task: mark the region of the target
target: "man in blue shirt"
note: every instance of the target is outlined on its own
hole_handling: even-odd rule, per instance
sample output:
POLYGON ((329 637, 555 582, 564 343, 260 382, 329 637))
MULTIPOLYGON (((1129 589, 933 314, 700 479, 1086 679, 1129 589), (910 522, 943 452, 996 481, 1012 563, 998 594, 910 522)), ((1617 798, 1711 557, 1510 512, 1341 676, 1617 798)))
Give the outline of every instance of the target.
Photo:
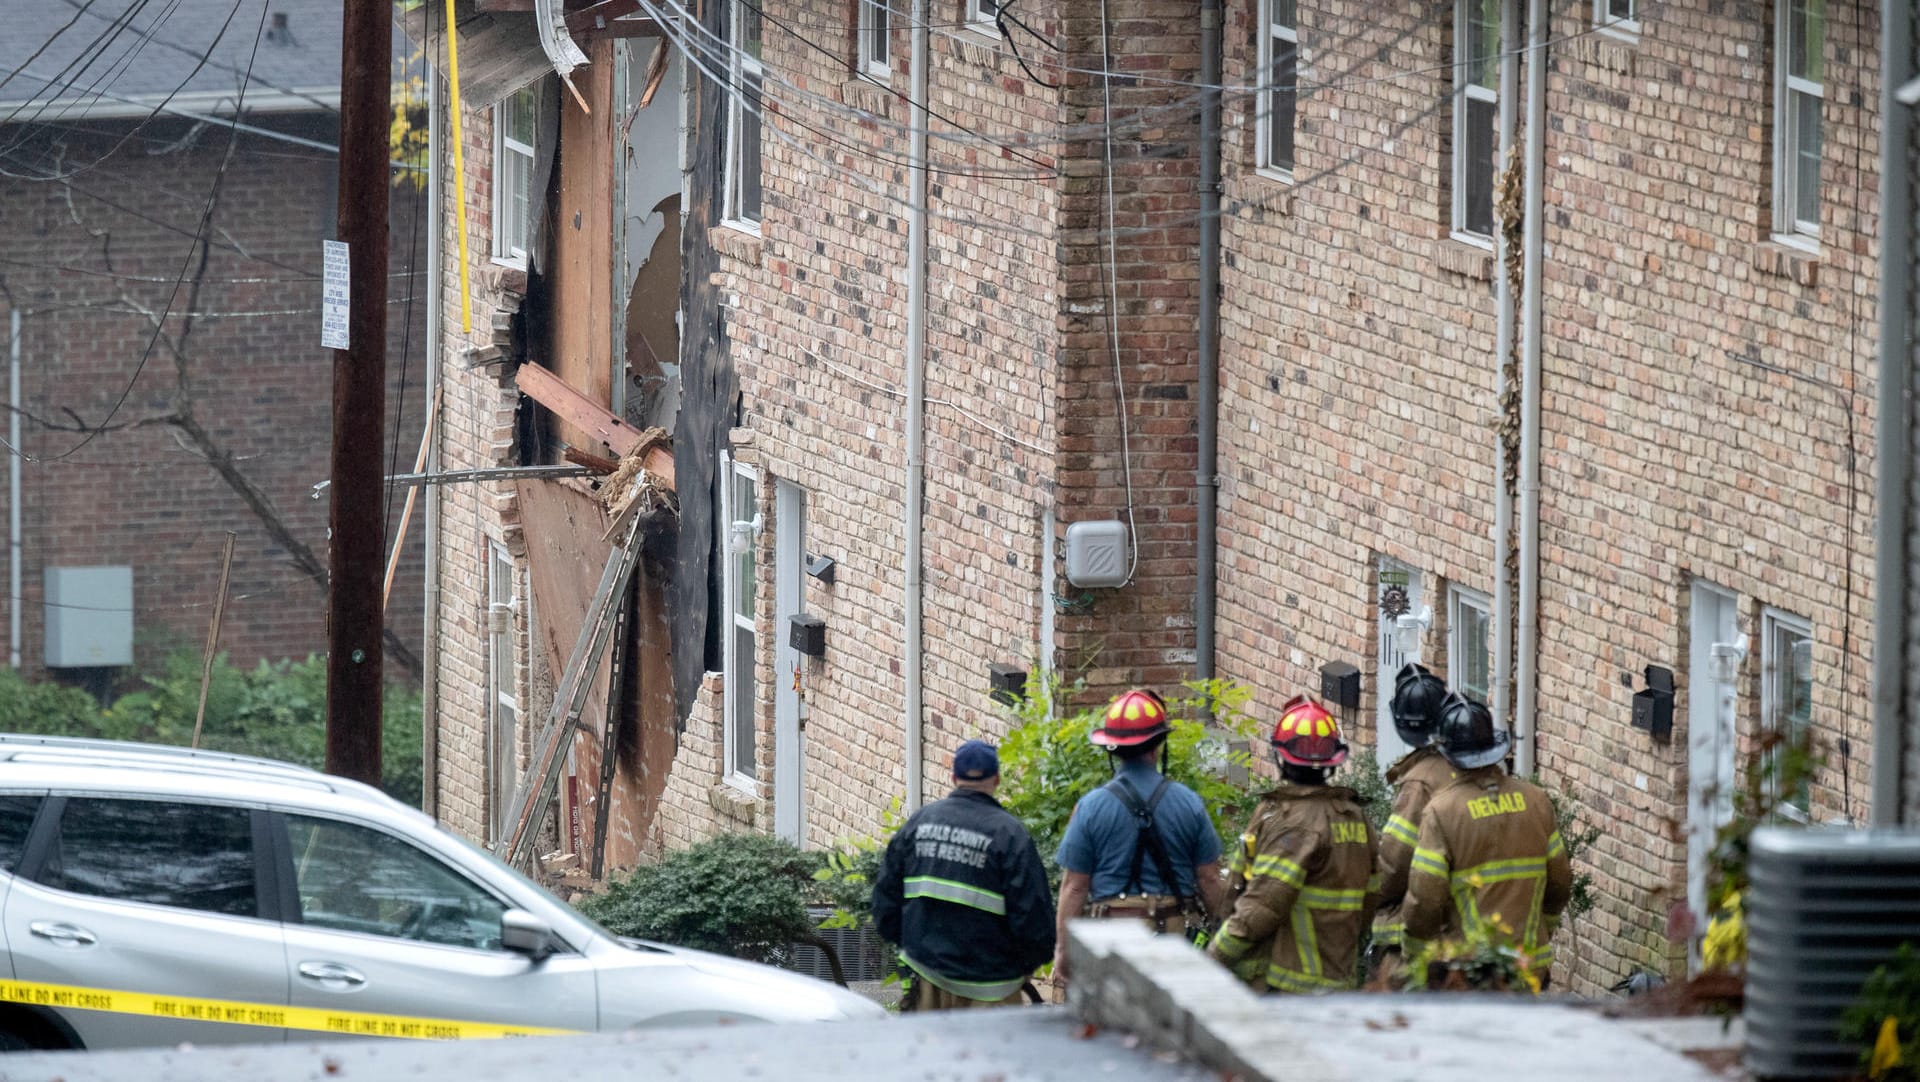
POLYGON ((1117 762, 1114 781, 1080 798, 1055 857, 1063 872, 1057 910, 1058 930, 1053 979, 1065 983, 1066 922, 1080 916, 1146 920, 1159 932, 1186 935, 1186 911, 1198 900, 1214 918, 1223 914, 1226 890, 1219 871, 1220 840, 1201 798, 1188 787, 1165 777, 1159 769, 1172 723, 1164 702, 1154 692, 1135 688, 1116 698, 1109 706, 1104 725, 1090 733, 1092 742, 1107 749, 1117 762), (1141 831, 1141 811, 1150 816, 1165 865, 1141 831))

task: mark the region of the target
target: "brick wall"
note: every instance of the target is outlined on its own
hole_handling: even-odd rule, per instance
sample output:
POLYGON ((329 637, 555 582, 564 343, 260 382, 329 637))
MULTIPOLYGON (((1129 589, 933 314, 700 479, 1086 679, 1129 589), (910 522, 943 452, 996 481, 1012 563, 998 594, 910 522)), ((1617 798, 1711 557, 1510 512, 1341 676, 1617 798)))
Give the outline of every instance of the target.
MULTIPOLYGON (((205 461, 158 418, 173 410, 177 363, 144 314, 172 308, 166 332, 174 342, 185 332, 189 287, 174 282, 198 263, 188 255, 228 140, 216 126, 189 137, 186 123, 155 120, 123 142, 124 124, 58 128, 70 176, 63 180, 0 179, 0 235, 10 240, 0 270, 7 301, 22 313, 21 406, 37 417, 71 425, 67 410, 97 425, 139 372, 113 423, 138 425, 104 433, 76 450, 79 435, 23 425, 23 520, 22 670, 43 675, 43 567, 116 564, 134 568, 136 666, 149 670, 174 649, 198 652, 204 645, 226 530, 239 534, 220 644, 237 665, 324 652, 324 595, 205 461)), ((325 566, 328 503, 310 497, 311 486, 327 477, 331 426, 331 353, 318 347, 320 240, 334 236, 335 166, 332 154, 242 134, 211 221, 212 245, 185 348, 193 415, 273 503, 291 531, 325 566)), ((422 425, 425 293, 408 306, 410 260, 423 267, 429 236, 410 244, 418 201, 405 185, 393 190, 388 407, 398 406, 397 469, 410 470, 422 425)), ((421 637, 418 515, 389 607, 389 625, 418 653, 421 637)), ((322 143, 336 138, 331 117, 263 117, 257 122, 322 143)), ((38 159, 49 133, 25 134, 21 160, 38 159)), ((397 526, 403 493, 396 491, 389 521, 397 526)), ((405 671, 389 659, 388 673, 405 680, 405 671)))
MULTIPOLYGON (((1805 258, 1769 242, 1771 29, 1763 15, 1690 3, 1651 10, 1637 44, 1593 36, 1587 7, 1555 19, 1548 100, 1538 754, 1548 784, 1569 791, 1604 834, 1587 863, 1601 906, 1569 940, 1573 990, 1597 992, 1635 966, 1668 967, 1675 956, 1663 933, 1669 906, 1685 900, 1688 694, 1683 687, 1673 742, 1659 745, 1628 726, 1631 696, 1647 663, 1688 673, 1685 593, 1696 575, 1738 592, 1742 627, 1755 637, 1766 604, 1809 618, 1814 628, 1815 728, 1829 755, 1812 797, 1817 819, 1864 813, 1871 539, 1874 145, 1873 17, 1857 4, 1829 11, 1822 254, 1805 258), (1851 804, 1844 801, 1837 740, 1852 737, 1851 804)), ((1383 554, 1421 569, 1436 614, 1448 582, 1489 591, 1493 580, 1492 499, 1497 460, 1493 299, 1484 258, 1448 238, 1447 69, 1450 10, 1404 5, 1377 12, 1356 32, 1359 10, 1335 4, 1302 6, 1303 85, 1338 83, 1302 101, 1297 185, 1253 175, 1249 101, 1230 106, 1223 364, 1222 667, 1269 709, 1331 659, 1374 665, 1373 567, 1383 554)), ((1242 3, 1230 15, 1228 82, 1253 82, 1254 13, 1242 3)), ((1757 722, 1762 672, 1751 659, 1739 685, 1747 743, 1757 722)), ((1445 659, 1445 635, 1437 629, 1426 654, 1445 659)))

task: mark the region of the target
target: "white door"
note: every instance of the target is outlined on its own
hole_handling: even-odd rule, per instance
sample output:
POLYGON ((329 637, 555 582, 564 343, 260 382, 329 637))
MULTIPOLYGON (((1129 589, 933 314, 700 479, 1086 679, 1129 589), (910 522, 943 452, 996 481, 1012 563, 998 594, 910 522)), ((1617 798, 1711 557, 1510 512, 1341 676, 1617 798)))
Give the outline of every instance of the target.
POLYGON ((1698 935, 1705 933, 1708 863, 1718 829, 1729 820, 1735 777, 1735 686, 1717 679, 1713 647, 1720 645, 1723 653, 1738 645, 1735 595, 1703 581, 1692 583, 1687 724, 1689 750, 1688 839, 1688 906, 1699 922, 1690 956, 1697 967, 1698 935))
POLYGON ((1396 675, 1406 662, 1420 660, 1418 653, 1410 654, 1402 650, 1397 633, 1397 618, 1403 614, 1419 615, 1425 607, 1422 575, 1419 570, 1390 559, 1382 558, 1377 577, 1378 647, 1378 669, 1375 682, 1377 705, 1377 763, 1383 772, 1410 750, 1397 734, 1389 709, 1396 675))
POLYGON ((775 756, 774 775, 775 833, 799 845, 804 841, 802 794, 804 659, 790 644, 789 618, 804 611, 803 573, 805 522, 805 495, 802 489, 789 481, 776 481, 775 591, 775 756))

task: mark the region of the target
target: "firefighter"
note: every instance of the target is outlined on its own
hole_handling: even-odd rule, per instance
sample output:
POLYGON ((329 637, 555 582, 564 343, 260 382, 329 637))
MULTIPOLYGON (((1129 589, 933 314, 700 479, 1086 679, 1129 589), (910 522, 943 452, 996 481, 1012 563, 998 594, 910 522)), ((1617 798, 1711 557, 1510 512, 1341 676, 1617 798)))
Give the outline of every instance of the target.
POLYGON ((1065 984, 1066 922, 1083 914, 1100 919, 1141 919, 1157 932, 1191 938, 1198 926, 1223 911, 1226 887, 1219 870, 1220 840, 1202 799, 1188 787, 1165 776, 1160 769, 1172 723, 1165 702, 1151 690, 1132 689, 1112 700, 1102 725, 1090 733, 1091 742, 1108 750, 1115 761, 1115 779, 1079 799, 1055 857, 1063 872, 1059 895, 1055 983, 1065 984))
POLYGON ((1427 941, 1480 941, 1513 946, 1523 953, 1523 972, 1530 983, 1545 987, 1552 962, 1550 941, 1571 892, 1571 869, 1547 794, 1537 786, 1508 775, 1504 762, 1512 742, 1508 730, 1497 728, 1487 707, 1455 693, 1448 698, 1434 740, 1444 758, 1459 772, 1454 781, 1434 794, 1422 816, 1402 910, 1409 959, 1427 941))
POLYGON ((1377 840, 1353 789, 1327 785, 1328 776, 1349 754, 1338 724, 1324 708, 1304 695, 1287 702, 1270 740, 1282 783, 1260 801, 1233 856, 1229 889, 1234 908, 1207 950, 1257 991, 1314 993, 1355 987, 1360 937, 1378 904, 1377 840))
POLYGON ((1394 804, 1380 841, 1377 869, 1381 880, 1381 907, 1373 922, 1369 967, 1374 977, 1392 981, 1398 972, 1403 932, 1401 910, 1410 864, 1418 839, 1419 820, 1433 793, 1453 781, 1454 771, 1431 742, 1447 692, 1444 682, 1418 663, 1409 663, 1397 674, 1390 712, 1399 738, 1412 749, 1389 768, 1384 778, 1395 790, 1394 804))
POLYGON ((1054 950, 1054 921, 1046 871, 1026 828, 993 797, 1000 781, 997 749, 983 741, 969 740, 956 751, 953 763, 955 789, 948 797, 917 810, 889 843, 872 894, 873 917, 880 936, 899 947, 900 960, 914 975, 902 1009, 930 1010, 1019 1004, 1030 975, 1054 950))

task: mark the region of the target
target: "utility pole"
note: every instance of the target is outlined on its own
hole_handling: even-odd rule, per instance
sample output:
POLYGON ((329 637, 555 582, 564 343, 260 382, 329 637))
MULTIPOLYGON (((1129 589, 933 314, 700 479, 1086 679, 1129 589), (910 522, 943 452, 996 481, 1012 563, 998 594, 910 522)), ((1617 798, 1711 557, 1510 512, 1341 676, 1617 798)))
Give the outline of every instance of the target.
POLYGON ((380 782, 383 661, 381 581, 385 554, 383 439, 388 248, 390 90, 392 43, 392 0, 345 0, 343 18, 337 227, 339 239, 349 245, 349 348, 334 350, 329 564, 326 770, 371 784, 380 782))

